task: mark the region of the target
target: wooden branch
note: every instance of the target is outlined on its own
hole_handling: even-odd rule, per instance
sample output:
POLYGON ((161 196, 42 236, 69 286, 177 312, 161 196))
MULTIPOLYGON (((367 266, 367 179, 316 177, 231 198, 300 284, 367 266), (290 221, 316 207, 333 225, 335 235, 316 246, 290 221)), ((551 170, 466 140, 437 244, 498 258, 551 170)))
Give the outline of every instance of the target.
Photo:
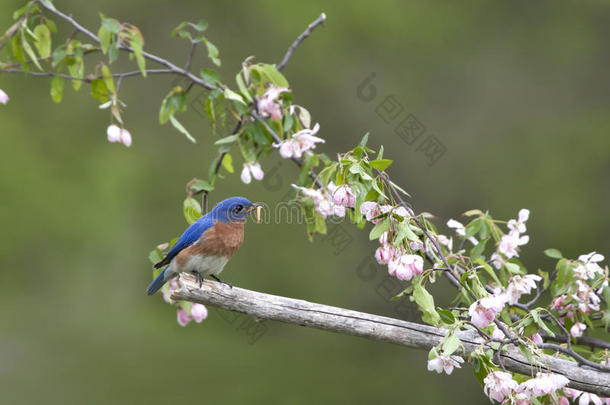
MULTIPOLYGON (((266 294, 235 287, 231 288, 223 284, 206 280, 201 287, 192 275, 180 274, 181 288, 173 293, 172 299, 190 301, 251 315, 258 318, 272 320, 362 337, 424 350, 428 350, 438 345, 446 334, 446 330, 416 323, 309 302, 302 300, 266 294)), ((565 360, 543 355, 538 365, 533 365, 513 346, 509 346, 507 351, 500 353, 503 363, 507 370, 530 376, 535 375, 536 371, 549 371, 563 375, 570 380, 569 387, 596 394, 603 397, 610 397, 610 373, 602 372, 565 360)), ((466 350, 460 353, 465 358, 483 342, 475 330, 457 332, 466 350)))

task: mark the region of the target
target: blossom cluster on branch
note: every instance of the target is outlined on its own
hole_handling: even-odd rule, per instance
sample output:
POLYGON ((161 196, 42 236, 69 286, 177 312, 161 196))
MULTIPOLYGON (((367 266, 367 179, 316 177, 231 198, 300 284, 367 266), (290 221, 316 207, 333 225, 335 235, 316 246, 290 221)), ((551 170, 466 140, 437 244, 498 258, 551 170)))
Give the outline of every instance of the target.
MULTIPOLYGON (((189 183, 183 207, 186 221, 193 224, 207 208, 194 197, 214 190, 221 170, 234 174, 233 162, 240 156, 243 163, 240 179, 246 184, 264 177, 263 161, 272 153, 293 161, 300 169, 294 183, 294 201, 305 215, 308 238, 327 233, 327 220, 340 217, 361 229, 369 227, 369 238, 379 244, 371 252, 378 263, 387 266, 388 274, 408 283, 396 298, 408 297, 418 305, 424 322, 447 330, 445 338, 429 352, 428 370, 450 374, 464 363, 463 350, 458 331, 476 331, 484 341, 467 359, 489 400, 502 403, 526 404, 609 403, 609 399, 567 388, 567 378, 548 372, 537 359, 543 354, 550 354, 610 373, 610 343, 586 336, 592 330, 607 331, 610 321, 609 271, 602 255, 594 252, 570 259, 554 248, 544 251, 556 264, 532 273, 520 260, 520 252, 529 242, 526 225, 531 212, 522 208, 515 219, 504 221, 493 218, 489 212, 474 209, 464 213, 465 223, 452 219, 446 222, 447 232, 439 232, 433 214, 416 212, 405 201, 409 194, 392 181, 387 171, 393 161, 385 157, 383 146, 372 150, 367 133, 353 149, 334 157, 316 151, 324 142, 319 124, 313 122, 307 108, 294 103, 295 93, 280 70, 306 35, 302 35, 289 50, 281 65, 253 62, 252 58, 245 59, 235 78, 236 87, 232 87, 208 66, 194 75, 189 68, 198 43, 204 45, 210 64, 220 66, 219 51, 205 35, 206 22, 180 24, 171 35, 188 41, 191 47, 185 69, 143 50, 143 35, 137 27, 103 15, 96 35, 59 10, 48 0, 35 0, 14 13, 15 23, 0 39, 0 71, 51 77, 51 97, 56 103, 62 100, 64 81, 69 81, 77 91, 85 81, 103 110, 110 110, 107 140, 131 146, 132 135, 124 126, 123 114, 126 106, 119 97, 121 81, 129 77, 161 73, 181 75, 191 84, 174 87, 161 102, 158 121, 170 124, 194 143, 195 139, 176 117, 187 109, 187 93, 193 85, 209 89, 205 101, 207 116, 215 132, 230 119, 237 123, 232 133, 216 141, 218 156, 211 164, 207 180, 195 179, 189 183), (532 376, 508 373, 497 353, 512 344, 532 362, 532 376), (430 292, 430 286, 443 277, 457 289, 451 306, 440 307, 430 292), (57 41, 60 45, 51 48, 56 28, 51 16, 59 17, 81 34, 57 41), (120 73, 110 70, 122 51, 134 59, 138 70, 120 73), (85 55, 96 54, 101 58, 96 64, 85 63, 85 55), (146 68, 150 61, 163 65, 163 69, 146 68)), ((171 281, 161 289, 164 300, 177 307, 177 319, 181 326, 206 319, 208 310, 202 305, 170 300, 178 281, 171 281)), ((176 239, 155 248, 150 255, 151 262, 158 263, 176 239)), ((325 19, 324 15, 308 28, 307 34, 325 19)), ((5 104, 9 97, 0 89, 0 103, 5 104)))

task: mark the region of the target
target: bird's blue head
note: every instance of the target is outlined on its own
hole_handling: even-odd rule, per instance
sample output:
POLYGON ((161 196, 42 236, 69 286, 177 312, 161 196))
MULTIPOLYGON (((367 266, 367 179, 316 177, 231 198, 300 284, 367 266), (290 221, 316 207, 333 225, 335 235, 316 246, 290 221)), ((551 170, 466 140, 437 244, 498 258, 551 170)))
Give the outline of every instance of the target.
POLYGON ((210 212, 211 217, 216 220, 224 223, 237 222, 245 222, 248 215, 260 205, 258 204, 254 204, 244 197, 231 197, 224 200, 217 204, 210 212))

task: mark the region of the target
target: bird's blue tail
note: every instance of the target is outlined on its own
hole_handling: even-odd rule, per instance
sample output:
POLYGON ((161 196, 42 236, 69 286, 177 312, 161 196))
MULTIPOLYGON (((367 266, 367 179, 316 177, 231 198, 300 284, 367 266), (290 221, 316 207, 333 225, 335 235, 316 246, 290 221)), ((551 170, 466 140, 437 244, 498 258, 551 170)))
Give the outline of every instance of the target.
POLYGON ((168 270, 167 266, 151 283, 147 288, 146 292, 148 295, 152 295, 158 291, 165 284, 168 279, 168 277, 166 280, 166 273, 168 270))

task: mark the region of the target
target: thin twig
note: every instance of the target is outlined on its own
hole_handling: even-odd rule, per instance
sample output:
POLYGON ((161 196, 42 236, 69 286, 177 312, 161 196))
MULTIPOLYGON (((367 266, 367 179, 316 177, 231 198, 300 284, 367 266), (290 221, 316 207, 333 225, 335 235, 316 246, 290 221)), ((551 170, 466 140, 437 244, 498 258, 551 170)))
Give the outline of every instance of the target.
POLYGON ((580 364, 608 373, 610 373, 610 367, 602 366, 601 364, 593 362, 585 358, 573 350, 564 347, 559 345, 548 343, 544 343, 537 346, 543 349, 547 349, 556 351, 561 352, 573 358, 580 364))
POLYGON ((184 70, 188 72, 190 72, 190 69, 193 57, 195 53, 196 45, 197 47, 197 42, 193 42, 191 46, 191 48, 189 54, 184 70))
MULTIPOLYGON (((167 60, 147 52, 142 52, 143 57, 150 60, 165 66, 174 73, 185 76, 194 82, 205 88, 212 90, 217 87, 206 82, 200 78, 168 61, 167 60)), ((100 43, 99 38, 93 33, 82 26, 71 17, 54 8, 48 7, 46 3, 39 3, 47 10, 68 22, 79 31, 97 43, 100 43)), ((134 51, 131 47, 123 45, 119 45, 119 49, 132 53, 134 53, 134 51)))
MULTIPOLYGON (((77 77, 60 73, 52 72, 43 72, 25 71, 21 69, 9 68, 5 69, 0 69, 0 72, 5 73, 22 73, 33 76, 42 77, 60 77, 68 80, 81 81, 89 83, 96 79, 101 79, 102 75, 90 75, 82 77, 77 77)), ((126 77, 141 76, 142 72, 138 70, 122 73, 115 73, 111 76, 121 79, 126 77)), ((146 74, 176 74, 172 70, 166 69, 147 69, 146 74)))
POLYGON ((308 37, 310 36, 312 32, 317 26, 322 25, 323 27, 326 17, 325 13, 321 13, 319 17, 311 23, 303 33, 299 35, 295 41, 291 45, 288 49, 279 65, 277 67, 278 70, 282 70, 288 62, 296 48, 308 37))

